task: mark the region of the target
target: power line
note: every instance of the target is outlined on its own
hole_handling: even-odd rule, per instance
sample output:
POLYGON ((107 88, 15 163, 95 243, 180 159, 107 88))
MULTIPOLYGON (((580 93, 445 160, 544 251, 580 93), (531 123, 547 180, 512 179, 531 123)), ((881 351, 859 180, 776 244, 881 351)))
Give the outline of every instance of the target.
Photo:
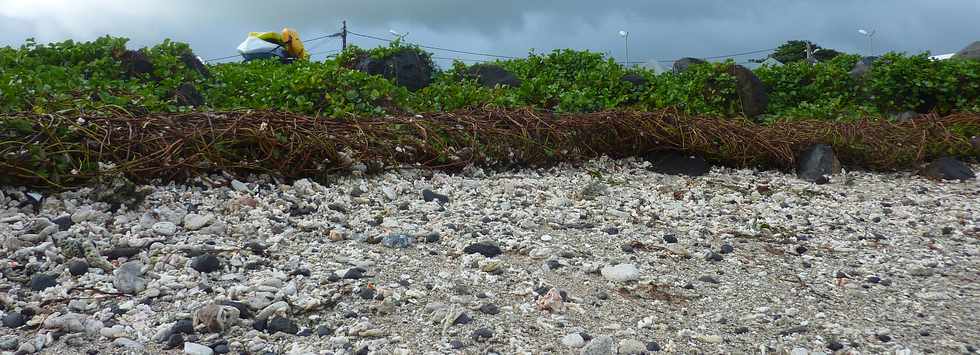
MULTIPOLYGON (((428 49, 445 51, 454 53, 474 55, 497 58, 506 59, 517 59, 518 57, 485 53, 457 50, 439 47, 425 45, 419 44, 415 44, 420 47, 428 49)), ((393 42, 393 40, 375 36, 361 34, 356 32, 348 31, 349 34, 365 38, 368 38, 388 42, 393 42)))
MULTIPOLYGON (((745 52, 723 55, 713 56, 698 58, 699 59, 709 60, 710 59, 715 59, 728 58, 745 55, 762 53, 774 51, 779 48, 771 48, 769 49, 764 49, 745 52)), ((658 60, 658 62, 665 63, 671 63, 675 62, 680 59, 668 60, 658 60)))

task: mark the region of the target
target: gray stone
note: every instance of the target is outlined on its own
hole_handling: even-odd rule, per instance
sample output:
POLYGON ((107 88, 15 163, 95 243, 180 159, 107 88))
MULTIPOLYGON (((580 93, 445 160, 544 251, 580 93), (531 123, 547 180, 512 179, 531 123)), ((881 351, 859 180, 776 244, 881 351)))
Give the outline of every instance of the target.
POLYGON ((173 236, 175 233, 176 235, 177 227, 175 223, 165 221, 163 222, 159 222, 154 224, 151 228, 154 233, 161 236, 173 236))
POLYGON ((382 238, 382 244, 388 247, 393 248, 407 248, 413 244, 415 238, 411 236, 404 234, 393 234, 391 235, 387 235, 382 238))
POLYGON ((828 176, 841 173, 841 164, 834 152, 832 147, 825 144, 815 144, 806 149, 800 157, 798 163, 798 175, 801 179, 819 184, 829 182, 828 176))
POLYGON ((183 223, 185 228, 192 231, 200 229, 210 224, 214 217, 210 215, 188 214, 183 218, 183 223))
POLYGON ((5 335, 0 338, 0 350, 14 350, 18 348, 19 342, 17 336, 13 335, 5 335))
POLYGON ((564 346, 572 348, 580 348, 585 345, 585 341, 583 337, 578 333, 573 333, 562 337, 560 341, 564 346))
POLYGON ((614 339, 609 336, 600 336, 593 339, 581 350, 581 355, 607 355, 616 354, 616 345, 614 339))
POLYGON ((645 354, 647 350, 645 344, 637 340, 633 339, 626 339, 621 341, 620 342, 618 348, 618 354, 623 355, 634 355, 645 354))
POLYGON ((142 277, 143 273, 143 264, 138 261, 131 261, 121 265, 114 273, 113 286, 122 293, 136 294, 146 288, 146 280, 142 277))
POLYGON ((865 57, 858 61, 849 73, 852 78, 857 79, 864 77, 873 67, 873 63, 879 58, 874 56, 865 57))
POLYGON ((242 192, 250 192, 248 186, 244 183, 238 180, 232 180, 231 185, 232 188, 237 191, 242 192))

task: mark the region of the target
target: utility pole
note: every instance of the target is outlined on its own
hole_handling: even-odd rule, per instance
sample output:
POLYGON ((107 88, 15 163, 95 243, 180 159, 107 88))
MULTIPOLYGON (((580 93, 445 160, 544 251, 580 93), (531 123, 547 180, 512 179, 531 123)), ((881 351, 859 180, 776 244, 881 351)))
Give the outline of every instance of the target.
POLYGON ((815 62, 813 55, 813 53, 812 46, 810 41, 806 41, 806 50, 805 48, 806 62, 809 64, 814 64, 815 62))
POLYGON ((342 46, 342 50, 346 50, 347 46, 347 35, 348 35, 346 19, 341 23, 343 23, 342 32, 341 30, 342 46))

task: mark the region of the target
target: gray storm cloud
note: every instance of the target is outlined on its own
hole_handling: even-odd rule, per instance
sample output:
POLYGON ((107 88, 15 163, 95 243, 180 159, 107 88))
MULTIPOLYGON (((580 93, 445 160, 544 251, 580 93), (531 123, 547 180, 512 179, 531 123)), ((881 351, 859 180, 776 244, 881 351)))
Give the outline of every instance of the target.
MULTIPOLYGON (((352 31, 389 38, 388 29, 409 32, 408 41, 449 48, 508 55, 524 55, 532 48, 539 52, 560 48, 586 49, 605 52, 622 60, 625 41, 616 34, 619 30, 630 31, 630 60, 669 59, 685 56, 705 57, 774 47, 789 39, 810 39, 826 47, 860 53, 867 52, 867 39, 857 33, 857 28, 874 28, 876 50, 943 53, 955 51, 980 37, 976 19, 980 17, 980 0, 941 0, 795 1, 791 0, 723 1, 719 0, 679 1, 631 0, 612 1, 455 1, 451 0, 299 1, 239 1, 51 0, 0 0, 0 45, 17 46, 30 36, 43 42, 69 39, 88 40, 103 34, 131 37, 133 46, 151 45, 167 38, 189 42, 199 55, 208 58, 235 54, 234 49, 248 31, 277 30, 284 26, 294 27, 306 38, 336 32, 346 18, 352 31)), ((337 40, 309 44, 316 52, 339 48, 337 40)), ((382 42, 352 36, 351 43, 372 48, 382 42)), ((482 57, 435 51, 436 56, 478 59, 482 57)), ((746 60, 759 55, 735 58, 746 60)))

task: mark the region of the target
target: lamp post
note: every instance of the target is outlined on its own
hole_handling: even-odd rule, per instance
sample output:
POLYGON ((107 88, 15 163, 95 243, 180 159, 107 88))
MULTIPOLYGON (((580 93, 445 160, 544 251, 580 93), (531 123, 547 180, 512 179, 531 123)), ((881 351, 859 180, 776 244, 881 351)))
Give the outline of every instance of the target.
POLYGON ((629 32, 628 32, 624 30, 619 30, 619 35, 625 39, 625 59, 624 66, 628 67, 629 65, 629 49, 628 44, 629 32))
POLYGON ((875 35, 876 31, 874 30, 868 31, 864 29, 860 29, 859 28, 858 33, 867 37, 869 41, 869 56, 874 56, 873 45, 873 36, 875 35))
POLYGON ((407 32, 403 34, 392 29, 391 30, 390 28, 389 33, 396 37, 395 38, 397 39, 395 40, 400 42, 403 38, 409 34, 408 32, 407 32))

